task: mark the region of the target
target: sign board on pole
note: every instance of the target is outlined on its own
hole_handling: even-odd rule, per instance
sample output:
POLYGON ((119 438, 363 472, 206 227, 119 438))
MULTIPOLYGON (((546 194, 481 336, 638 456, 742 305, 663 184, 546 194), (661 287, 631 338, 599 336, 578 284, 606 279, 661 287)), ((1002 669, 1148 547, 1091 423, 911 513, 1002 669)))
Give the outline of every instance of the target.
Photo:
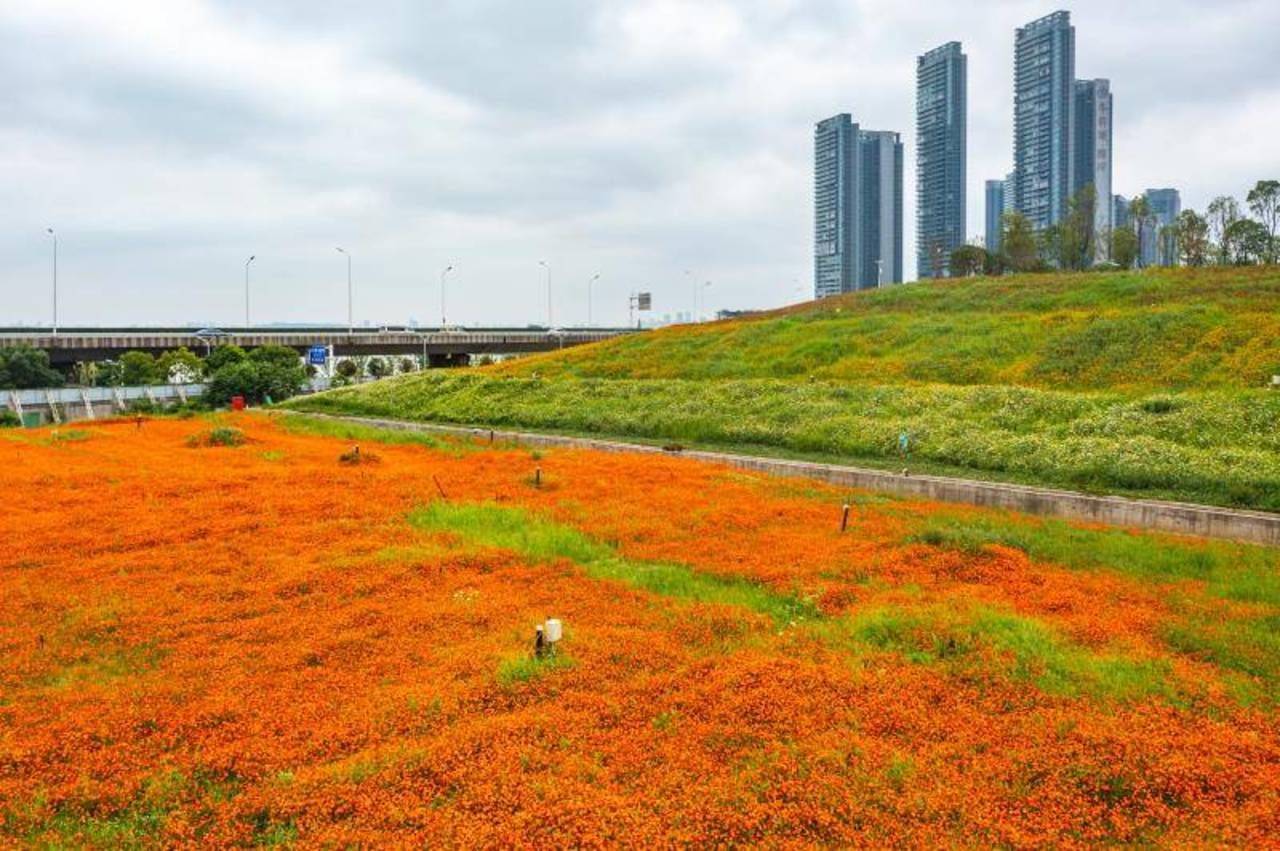
POLYGON ((311 365, 322 366, 326 364, 328 357, 328 348, 323 345, 314 345, 310 347, 308 354, 308 363, 311 365))
POLYGON ((651 311, 651 293, 647 292, 640 292, 637 297, 637 308, 641 311, 651 311))

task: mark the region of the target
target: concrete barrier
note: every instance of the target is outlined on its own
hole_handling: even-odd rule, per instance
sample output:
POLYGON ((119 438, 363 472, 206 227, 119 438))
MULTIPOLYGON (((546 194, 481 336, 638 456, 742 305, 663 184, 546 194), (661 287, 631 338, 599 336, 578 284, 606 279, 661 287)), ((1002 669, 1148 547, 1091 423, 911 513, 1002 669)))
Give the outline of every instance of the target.
MULTIPOLYGON (((678 456, 767 474, 812 479, 843 487, 944 502, 959 503, 1088 522, 1276 546, 1280 546, 1280 514, 1173 502, 1092 495, 1040 487, 933 476, 908 475, 848 466, 698 450, 681 450, 678 456)), ((484 428, 433 424, 388 419, 317 414, 301 414, 388 429, 487 439, 536 447, 568 447, 610 452, 673 454, 657 446, 598 439, 484 428)))

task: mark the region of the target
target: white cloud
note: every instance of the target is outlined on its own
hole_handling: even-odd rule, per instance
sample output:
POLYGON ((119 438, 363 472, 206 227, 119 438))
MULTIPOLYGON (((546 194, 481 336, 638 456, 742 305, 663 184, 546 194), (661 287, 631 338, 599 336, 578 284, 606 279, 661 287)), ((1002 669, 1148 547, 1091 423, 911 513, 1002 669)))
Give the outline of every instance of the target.
MULTIPOLYGON (((584 318, 586 279, 600 271, 597 318, 621 322, 631 289, 653 289, 659 313, 689 309, 687 269, 715 282, 709 306, 765 306, 795 299, 795 280, 809 287, 812 123, 848 110, 867 128, 899 130, 907 143, 906 198, 914 198, 914 63, 916 54, 952 39, 963 41, 970 61, 969 232, 981 231, 982 182, 1010 167, 1012 29, 1050 10, 1028 0, 960 6, 837 0, 651 0, 620 4, 584 0, 421 2, 386 0, 354 7, 285 0, 267 6, 242 0, 139 0, 110 4, 51 0, 1 7, 0 109, 0 323, 41 320, 47 311, 48 223, 61 231, 63 320, 82 323, 236 321, 244 256, 254 253, 260 315, 282 320, 340 319, 345 311, 345 268, 332 246, 343 243, 356 257, 358 314, 377 322, 438 314, 438 269, 455 263, 450 313, 462 322, 540 322, 546 310, 540 257, 551 260, 558 312, 566 322, 584 318)), ((1075 6, 1079 76, 1112 79, 1118 117, 1116 190, 1129 195, 1153 185, 1176 185, 1193 207, 1276 172, 1273 144, 1280 127, 1280 63, 1271 41, 1280 29, 1280 6, 1247 0, 1205 6, 1185 0, 1118 5, 1092 0, 1075 6)), ((913 266, 913 204, 907 203, 907 270, 913 266)))

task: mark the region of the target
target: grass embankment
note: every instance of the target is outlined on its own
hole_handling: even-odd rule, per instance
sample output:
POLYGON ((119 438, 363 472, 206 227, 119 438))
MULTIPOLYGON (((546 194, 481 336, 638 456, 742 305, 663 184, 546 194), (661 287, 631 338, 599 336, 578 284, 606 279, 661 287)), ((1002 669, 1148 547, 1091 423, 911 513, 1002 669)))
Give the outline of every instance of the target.
POLYGON ((1280 268, 1247 269, 1157 270, 1135 273, 941 281, 857 294, 736 321, 668 329, 525 359, 463 374, 409 376, 290 402, 299 410, 549 430, 800 456, 944 475, 972 476, 1101 492, 1280 511, 1280 395, 1261 388, 1280 368, 1280 268))
POLYGON ((1131 273, 980 278, 910 284, 804 304, 752 318, 671 328, 501 364, 490 371, 511 376, 671 379, 812 378, 872 384, 898 383, 1007 384, 1054 389, 1151 391, 1161 389, 1262 388, 1280 369, 1280 267, 1157 269, 1131 273))
POLYGON ((430 373, 292 400, 290 407, 306 411, 539 429, 809 455, 832 460, 912 467, 915 472, 984 476, 1071 488, 1280 511, 1280 394, 1265 391, 1168 394, 1134 398, 1116 394, 1082 394, 1009 387, 879 386, 757 380, 733 381, 672 381, 503 379, 474 373, 430 373), (899 437, 908 435, 907 458, 899 452, 899 437))

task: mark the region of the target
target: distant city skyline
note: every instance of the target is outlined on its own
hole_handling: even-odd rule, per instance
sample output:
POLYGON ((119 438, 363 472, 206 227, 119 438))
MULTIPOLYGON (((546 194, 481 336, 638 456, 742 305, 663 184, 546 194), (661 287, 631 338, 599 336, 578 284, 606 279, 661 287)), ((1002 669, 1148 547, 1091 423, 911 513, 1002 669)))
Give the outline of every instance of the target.
MULTIPOLYGON (((981 235, 984 181, 1006 175, 1011 164, 1013 32, 1053 7, 1018 1, 920 9, 899 4, 698 2, 431 4, 373 1, 358 8, 290 0, 268 5, 232 0, 100 3, 60 0, 0 7, 0 70, 8 81, 0 120, 0 322, 48 322, 52 226, 59 238, 60 319, 65 325, 244 321, 244 262, 250 255, 254 321, 346 322, 346 268, 334 245, 352 252, 355 322, 433 322, 439 311, 439 270, 449 265, 449 321, 493 325, 540 321, 547 311, 542 258, 552 264, 556 321, 585 323, 588 281, 594 276, 595 321, 622 324, 630 291, 653 290, 655 314, 693 310, 684 270, 711 281, 706 310, 785 304, 812 275, 812 126, 817 119, 848 110, 867 126, 897 130, 914 163, 916 57, 932 46, 958 40, 968 56, 967 237, 981 235)), ((1178 187, 1183 207, 1203 209, 1215 194, 1242 195, 1273 170, 1280 123, 1280 62, 1273 43, 1280 19, 1275 3, 1132 2, 1066 5, 1078 30, 1077 75, 1111 80, 1117 103, 1113 192, 1131 196, 1148 187, 1178 187), (1133 46, 1157 44, 1166 63, 1133 46)), ((916 216, 908 202, 903 277, 915 278, 916 216)), ((906 168, 904 198, 916 196, 916 168, 906 168)))

